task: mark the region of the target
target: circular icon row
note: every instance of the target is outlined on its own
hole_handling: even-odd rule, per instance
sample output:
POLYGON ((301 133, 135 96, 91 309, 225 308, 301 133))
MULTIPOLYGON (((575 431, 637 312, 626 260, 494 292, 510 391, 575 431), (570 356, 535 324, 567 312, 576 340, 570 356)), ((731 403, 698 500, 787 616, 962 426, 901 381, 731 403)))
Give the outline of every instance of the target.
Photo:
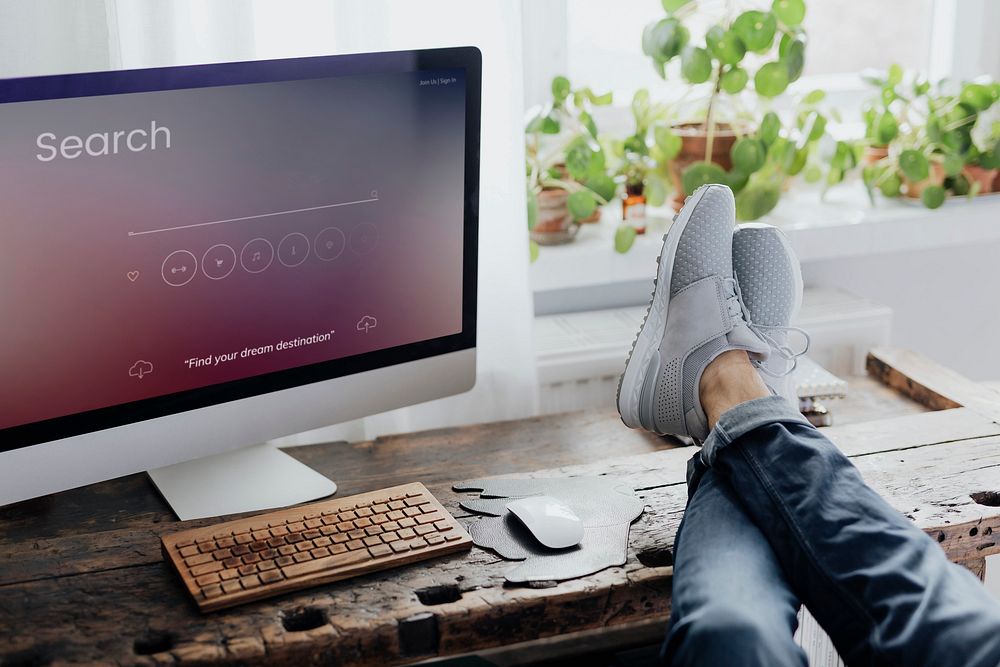
MULTIPOLYGON (((258 237, 247 242, 238 255, 232 246, 222 243, 211 246, 202 255, 200 265, 205 277, 214 280, 221 280, 229 276, 235 269, 238 262, 244 271, 253 274, 261 273, 270 267, 276 258, 285 267, 294 268, 304 263, 312 252, 320 260, 330 262, 341 256, 348 244, 345 233, 336 227, 328 227, 319 232, 312 242, 302 233, 294 232, 287 234, 278 244, 277 249, 266 239, 258 237)), ((191 282, 198 271, 199 262, 195 255, 187 250, 176 250, 166 257, 161 268, 163 280, 169 285, 179 287, 191 282)), ((377 231, 374 225, 365 223, 353 229, 350 236, 350 247, 356 254, 363 255, 373 251, 378 239, 377 231)))

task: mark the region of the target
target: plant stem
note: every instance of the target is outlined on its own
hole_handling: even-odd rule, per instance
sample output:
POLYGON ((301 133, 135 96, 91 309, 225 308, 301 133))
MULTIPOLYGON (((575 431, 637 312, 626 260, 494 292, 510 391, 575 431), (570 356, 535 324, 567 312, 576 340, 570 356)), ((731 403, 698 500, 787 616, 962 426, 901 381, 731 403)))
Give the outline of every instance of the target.
POLYGON ((712 93, 710 97, 706 117, 706 149, 704 161, 710 163, 713 150, 715 127, 714 113, 716 100, 721 90, 722 63, 720 62, 716 71, 715 81, 712 93))

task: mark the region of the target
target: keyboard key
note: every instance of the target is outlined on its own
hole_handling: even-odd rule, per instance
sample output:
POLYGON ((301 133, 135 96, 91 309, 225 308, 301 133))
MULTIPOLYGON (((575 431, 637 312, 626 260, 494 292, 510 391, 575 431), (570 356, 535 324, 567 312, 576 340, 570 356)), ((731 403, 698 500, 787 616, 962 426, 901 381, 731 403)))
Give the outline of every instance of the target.
POLYGON ((388 503, 388 507, 392 510, 403 510, 406 506, 404 502, 400 500, 401 501, 395 501, 388 503))
POLYGON ((238 572, 234 569, 227 569, 220 572, 220 577, 223 581, 227 581, 238 577, 238 572))
POLYGON ((302 533, 303 538, 306 540, 313 540, 321 536, 321 532, 319 530, 311 529, 302 533))
POLYGON ((249 575, 255 573, 257 570, 257 566, 254 564, 246 564, 238 567, 237 570, 240 575, 249 575))
POLYGON ((189 567, 199 565, 210 562, 214 560, 213 556, 210 554, 199 554, 188 558, 185 560, 185 564, 189 567))
POLYGON ((352 540, 346 543, 347 548, 352 551, 356 550, 361 549, 365 546, 361 540, 352 540))
POLYGON ((308 541, 303 541, 296 545, 296 551, 301 552, 309 551, 314 547, 312 543, 308 541))
POLYGON ((373 524, 381 524, 385 523, 389 521, 387 515, 381 514, 377 514, 370 517, 373 524))
POLYGON ((370 507, 362 507, 356 510, 356 514, 360 517, 364 518, 365 517, 369 517, 374 513, 370 507))
POLYGON ((433 534, 425 537, 426 542, 430 545, 435 545, 440 544, 445 542, 444 536, 437 534, 433 534))
POLYGON ((388 504, 380 503, 372 506, 372 510, 377 514, 382 514, 387 513, 389 510, 388 504))
POLYGON ((260 556, 256 553, 252 553, 242 557, 242 561, 247 564, 252 564, 260 561, 260 556))
POLYGON ((235 556, 242 556, 250 553, 249 547, 244 544, 241 544, 236 546, 231 549, 231 553, 235 556))
POLYGON ((404 528, 397 531, 398 536, 402 539, 410 539, 416 536, 415 530, 408 528, 404 528))
POLYGON ((233 556, 222 561, 223 565, 227 568, 233 568, 238 567, 241 563, 240 558, 233 556))
POLYGON ((256 575, 251 575, 240 579, 240 583, 242 584, 243 588, 248 590, 259 587, 261 584, 260 578, 256 575))
POLYGON ((234 547, 236 543, 234 539, 230 536, 218 540, 217 543, 220 549, 223 548, 229 548, 234 547))
POLYGON ((394 521, 398 521, 404 518, 405 514, 399 510, 393 510, 388 513, 387 516, 390 520, 394 521))
POLYGON ((328 548, 332 554, 336 554, 343 553, 349 550, 347 548, 344 544, 334 544, 328 548))
POLYGON ((392 542, 400 539, 397 533, 390 531, 391 532, 386 532, 382 534, 383 541, 388 542, 392 542))
POLYGON ((431 513, 422 515, 416 518, 417 524, 427 524, 442 520, 444 517, 440 513, 435 511, 431 513))
POLYGON ((270 534, 274 537, 281 537, 289 533, 287 526, 283 525, 279 525, 270 529, 270 534))
POLYGON ((289 544, 295 544, 300 542, 304 539, 301 533, 294 533, 296 534, 291 534, 285 537, 285 541, 289 544))
POLYGON ((347 534, 350 539, 355 540, 361 539, 366 536, 363 530, 353 530, 347 533, 347 534))
POLYGON ((413 498, 409 498, 404 501, 406 506, 410 507, 414 507, 424 505, 430 503, 429 499, 425 497, 417 497, 413 498))
POLYGON ((261 573, 259 576, 260 580, 265 584, 269 583, 273 583, 281 580, 283 576, 280 570, 271 570, 261 573))
POLYGON ((221 582, 221 578, 218 573, 210 573, 196 578, 195 583, 202 587, 204 587, 210 584, 217 583, 221 582))
POLYGON ((301 522, 296 522, 288 525, 289 532, 299 533, 305 530, 305 524, 301 522))
POLYGON ((215 560, 224 560, 232 556, 231 549, 221 549, 214 552, 212 555, 215 560))
POLYGON ((268 560, 277 557, 278 553, 275 549, 269 548, 262 551, 258 554, 261 560, 268 560))
POLYGON ((462 539, 462 536, 458 533, 449 533, 444 536, 446 541, 450 542, 455 541, 462 539))
POLYGON ((322 547, 329 546, 333 541, 328 537, 320 537, 314 540, 314 544, 318 547, 322 547))
POLYGON ((378 545, 382 543, 381 537, 376 536, 368 536, 363 541, 366 546, 370 547, 378 545))
POLYGON ((194 540, 190 538, 186 538, 188 539, 183 539, 177 542, 174 546, 178 549, 180 549, 194 544, 194 540))
POLYGON ((351 510, 340 513, 337 517, 343 522, 351 521, 357 517, 356 513, 352 510, 351 510))
POLYGON ((410 548, 415 550, 417 549, 421 549, 429 545, 427 543, 423 538, 418 538, 408 541, 410 548))
POLYGON ((235 542, 239 545, 244 545, 254 541, 252 537, 247 533, 243 534, 239 534, 234 537, 235 542))
POLYGON ((295 545, 286 545, 278 548, 278 552, 283 555, 291 556, 293 554, 297 551, 295 545))
POLYGON ((285 541, 283 537, 272 537, 267 540, 269 546, 276 549, 285 544, 285 541))
POLYGON ((215 561, 199 565, 198 565, 190 569, 191 576, 196 577, 206 574, 219 571, 223 569, 222 563, 215 561))
POLYGON ((239 581, 231 581, 226 581, 221 584, 222 589, 225 593, 230 594, 238 592, 242 590, 242 587, 239 581))
POLYGON ((291 556, 280 556, 275 562, 277 566, 282 567, 289 565, 295 562, 291 556))
POLYGON ((420 494, 416 492, 408 492, 405 494, 407 498, 410 498, 419 496, 420 494))
POLYGON ((409 545, 404 541, 395 541, 388 545, 393 551, 397 553, 401 553, 405 552, 409 550, 409 545))
POLYGON ((380 526, 374 525, 369 527, 365 528, 365 533, 370 536, 379 534, 383 532, 380 526))
POLYGON ((306 563, 298 563, 282 568, 283 574, 289 578, 293 578, 327 570, 358 564, 371 560, 371 557, 367 550, 359 550, 330 556, 325 558, 310 561, 306 563))
POLYGON ((435 528, 431 525, 418 525, 414 530, 418 535, 422 536, 426 535, 430 533, 436 532, 435 528))
POLYGON ((182 558, 188 558, 199 554, 199 547, 195 545, 191 545, 180 549, 179 553, 182 558))
POLYGON ((442 520, 435 523, 434 525, 437 530, 441 532, 444 532, 452 529, 452 526, 450 522, 446 520, 442 520))
POLYGON ((371 520, 367 518, 359 518, 353 522, 356 528, 361 529, 372 525, 371 520))
POLYGON ((345 521, 336 525, 337 529, 343 532, 347 532, 354 529, 354 525, 352 521, 345 521))
POLYGON ((293 558, 296 563, 300 563, 308 561, 312 559, 311 555, 307 552, 300 552, 295 554, 293 558))
POLYGON ((259 530, 252 533, 254 540, 260 541, 268 539, 271 535, 268 529, 262 529, 264 530, 259 530))
POLYGON ((309 551, 313 558, 321 558, 330 555, 330 551, 325 547, 321 547, 309 551))
POLYGON ((369 552, 374 558, 383 557, 389 555, 393 553, 392 549, 388 545, 380 544, 369 548, 369 552))
POLYGON ((257 552, 269 548, 268 542, 261 540, 263 541, 258 541, 251 543, 250 547, 251 551, 257 552))
POLYGON ((405 527, 411 527, 416 525, 416 521, 412 518, 408 517, 404 517, 398 521, 399 525, 405 527))
POLYGON ((222 588, 219 584, 213 584, 201 589, 202 593, 206 599, 214 598, 219 596, 223 593, 222 588))
POLYGON ((323 526, 320 530, 323 535, 327 536, 331 536, 338 532, 338 531, 335 525, 330 525, 328 526, 323 526))
POLYGON ((266 560, 268 561, 263 561, 257 565, 259 571, 265 571, 275 569, 276 565, 274 560, 266 560))
POLYGON ((348 535, 342 533, 338 533, 333 535, 331 539, 336 544, 340 544, 346 542, 350 539, 348 535))
POLYGON ((400 527, 398 523, 394 521, 389 521, 382 525, 383 530, 387 532, 395 531, 400 527))
POLYGON ((314 529, 319 527, 323 525, 323 521, 318 518, 313 518, 305 521, 305 525, 307 528, 314 529))
POLYGON ((316 511, 311 511, 309 512, 308 512, 303 515, 306 520, 310 520, 318 518, 320 515, 320 513, 316 511))
POLYGON ((330 526, 334 525, 338 522, 338 518, 335 515, 325 516, 321 519, 324 526, 330 526))

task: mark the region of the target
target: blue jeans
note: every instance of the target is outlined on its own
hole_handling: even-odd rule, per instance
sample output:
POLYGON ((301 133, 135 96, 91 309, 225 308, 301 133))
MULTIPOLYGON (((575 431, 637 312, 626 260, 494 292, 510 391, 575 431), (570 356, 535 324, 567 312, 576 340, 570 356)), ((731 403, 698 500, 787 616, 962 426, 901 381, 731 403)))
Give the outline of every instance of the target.
POLYGON ((968 570, 948 561, 940 547, 864 483, 858 471, 838 449, 780 397, 773 396, 744 403, 724 414, 689 467, 689 503, 676 539, 671 625, 661 654, 667 664, 708 666, 721 665, 806 665, 805 655, 792 641, 800 601, 808 607, 847 664, 952 667, 1000 666, 1000 605, 968 570))

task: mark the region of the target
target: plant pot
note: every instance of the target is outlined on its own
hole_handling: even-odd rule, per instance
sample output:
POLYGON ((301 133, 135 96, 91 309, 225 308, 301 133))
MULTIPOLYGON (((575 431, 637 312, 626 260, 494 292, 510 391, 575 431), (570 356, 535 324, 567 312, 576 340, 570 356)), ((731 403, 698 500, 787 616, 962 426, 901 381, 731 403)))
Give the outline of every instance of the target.
POLYGON ((887 157, 889 152, 889 146, 865 146, 863 154, 863 162, 867 165, 872 165, 887 157))
POLYGON ((573 240, 579 229, 579 224, 574 221, 567 208, 568 193, 561 189, 543 189, 537 196, 537 217, 535 226, 530 231, 530 237, 540 245, 554 245, 567 243, 573 240))
POLYGON ((977 165, 969 165, 964 167, 962 173, 969 182, 970 186, 975 183, 979 183, 980 189, 978 194, 985 194, 996 191, 996 186, 998 183, 998 176, 1000 176, 1000 170, 994 169, 986 169, 977 165))
POLYGON ((931 162, 930 167, 930 175, 924 180, 917 182, 910 181, 904 177, 902 190, 905 197, 915 199, 919 199, 924 189, 930 186, 937 185, 943 185, 945 178, 944 170, 941 164, 937 162, 931 162))
MULTIPOLYGON (((681 137, 682 142, 680 151, 675 159, 671 161, 669 166, 671 179, 674 186, 675 194, 671 202, 675 210, 680 210, 686 197, 683 190, 681 175, 688 166, 696 162, 704 161, 708 138, 707 127, 701 123, 685 123, 673 127, 674 133, 681 137)), ((729 124, 719 123, 715 127, 712 149, 711 161, 728 171, 732 168, 730 152, 737 139, 737 134, 729 124)))

